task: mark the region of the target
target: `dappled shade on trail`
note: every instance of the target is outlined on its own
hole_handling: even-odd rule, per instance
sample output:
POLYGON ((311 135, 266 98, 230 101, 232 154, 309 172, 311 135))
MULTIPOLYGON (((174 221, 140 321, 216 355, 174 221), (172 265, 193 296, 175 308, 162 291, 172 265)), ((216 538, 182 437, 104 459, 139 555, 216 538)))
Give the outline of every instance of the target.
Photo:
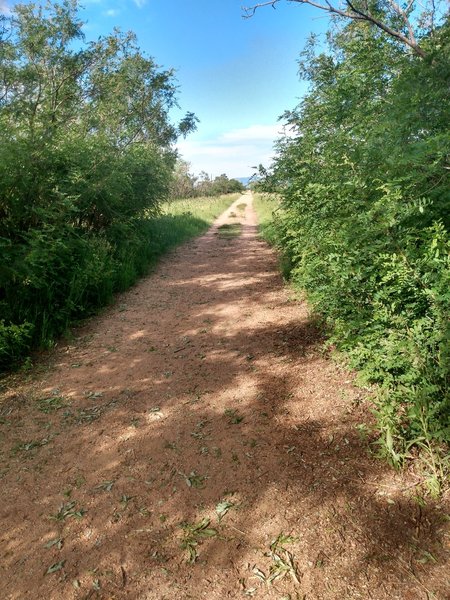
POLYGON ((73 342, 56 350, 27 380, 12 379, 2 401, 2 558, 0 586, 2 598, 73 598, 218 599, 243 597, 329 599, 350 598, 403 599, 446 598, 445 569, 448 556, 444 505, 415 501, 415 480, 393 473, 388 466, 370 456, 357 426, 367 417, 367 399, 352 384, 350 375, 320 352, 320 332, 309 316, 306 306, 291 299, 278 272, 276 254, 259 238, 250 194, 244 196, 200 239, 189 242, 162 260, 156 271, 118 299, 116 305, 84 327, 73 342), (220 236, 220 225, 242 223, 240 236, 220 236))

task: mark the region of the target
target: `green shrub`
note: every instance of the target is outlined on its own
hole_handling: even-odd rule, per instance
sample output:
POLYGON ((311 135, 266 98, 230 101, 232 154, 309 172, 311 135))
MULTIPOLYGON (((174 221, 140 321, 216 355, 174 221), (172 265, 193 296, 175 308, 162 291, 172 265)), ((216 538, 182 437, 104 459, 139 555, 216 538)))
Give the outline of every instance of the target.
POLYGON ((23 323, 20 325, 6 325, 2 319, 0 322, 0 369, 10 367, 13 365, 29 351, 31 344, 33 325, 30 323, 23 323))
POLYGON ((440 452, 450 440, 450 298, 449 173, 446 161, 450 148, 448 129, 449 99, 447 92, 449 47, 448 23, 423 42, 431 57, 426 60, 409 56, 396 43, 365 24, 353 23, 331 33, 329 52, 316 55, 310 46, 300 69, 311 85, 309 93, 287 118, 299 135, 281 142, 273 173, 264 182, 265 189, 278 191, 282 198, 282 208, 274 222, 277 228, 276 237, 289 261, 293 281, 306 290, 312 306, 328 323, 331 341, 347 354, 366 382, 377 384, 376 410, 382 451, 397 465, 408 456, 413 444, 440 452))
POLYGON ((177 127, 169 120, 169 111, 176 103, 177 87, 172 70, 164 71, 140 52, 133 34, 114 33, 91 44, 85 43, 76 0, 65 0, 40 6, 33 4, 16 4, 11 16, 0 15, 0 45, 3 94, 0 103, 0 247, 1 369, 15 363, 33 347, 48 345, 75 320, 90 314, 110 300, 113 292, 125 289, 144 273, 165 246, 148 221, 159 216, 161 203, 168 194, 176 158, 173 145, 178 136, 195 128, 195 117, 189 112, 177 127))

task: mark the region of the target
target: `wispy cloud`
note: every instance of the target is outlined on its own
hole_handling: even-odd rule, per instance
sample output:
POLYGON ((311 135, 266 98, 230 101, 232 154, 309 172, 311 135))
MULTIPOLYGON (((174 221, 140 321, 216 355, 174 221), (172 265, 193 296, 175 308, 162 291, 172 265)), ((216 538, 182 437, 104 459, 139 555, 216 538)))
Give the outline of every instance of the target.
POLYGON ((275 125, 254 125, 244 128, 235 129, 223 134, 219 139, 225 142, 238 142, 251 140, 252 141, 256 141, 273 140, 280 136, 281 127, 276 123, 275 125))
POLYGON ((147 2, 147 0, 133 0, 135 4, 138 8, 142 8, 147 2))
POLYGON ((225 173, 231 177, 243 177, 251 175, 254 171, 253 167, 261 163, 268 167, 274 157, 273 144, 283 134, 282 125, 275 124, 273 125, 255 125, 245 128, 230 130, 214 138, 206 139, 195 139, 195 134, 189 139, 180 141, 177 146, 180 153, 184 159, 191 163, 191 168, 195 173, 204 170, 213 176, 225 173))
POLYGON ((111 9, 104 11, 104 13, 103 14, 108 17, 115 17, 119 15, 120 14, 120 10, 116 9, 111 9))
POLYGON ((11 14, 11 10, 8 4, 7 0, 0 0, 0 14, 7 16, 8 16, 11 14))

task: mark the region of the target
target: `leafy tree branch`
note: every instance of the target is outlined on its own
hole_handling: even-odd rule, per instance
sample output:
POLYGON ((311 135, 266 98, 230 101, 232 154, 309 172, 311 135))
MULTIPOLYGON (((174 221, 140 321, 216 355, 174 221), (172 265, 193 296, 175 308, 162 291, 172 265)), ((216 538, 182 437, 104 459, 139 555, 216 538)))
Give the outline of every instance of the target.
MULTIPOLYGON (((365 21, 376 27, 391 37, 399 41, 408 47, 419 57, 424 58, 428 55, 423 47, 418 43, 416 29, 421 25, 427 24, 428 33, 435 28, 436 6, 434 0, 430 0, 423 8, 420 15, 417 19, 418 1, 410 0, 403 6, 393 0, 387 0, 380 2, 372 2, 368 0, 344 0, 343 6, 334 4, 330 1, 320 2, 313 0, 288 0, 288 2, 299 4, 307 4, 331 14, 355 21, 365 21)), ((281 0, 269 0, 243 8, 245 18, 250 18, 256 13, 257 9, 269 6, 275 9, 281 0)))

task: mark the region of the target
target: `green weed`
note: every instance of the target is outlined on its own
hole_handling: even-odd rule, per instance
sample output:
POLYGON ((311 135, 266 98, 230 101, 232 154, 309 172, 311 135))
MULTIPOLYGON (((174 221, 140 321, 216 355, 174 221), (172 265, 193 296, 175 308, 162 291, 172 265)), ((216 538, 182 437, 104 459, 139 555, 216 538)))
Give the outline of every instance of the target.
POLYGON ((236 409, 225 409, 224 414, 228 419, 229 424, 239 424, 244 420, 244 416, 240 415, 236 409))
POLYGON ((53 396, 51 397, 45 398, 38 400, 37 405, 38 403, 38 410, 47 414, 57 411, 67 406, 67 402, 65 401, 64 397, 60 396, 53 396))
POLYGON ((204 488, 207 477, 196 473, 197 472, 193 471, 188 475, 183 475, 183 476, 188 487, 203 489, 204 488))
POLYGON ((83 508, 79 509, 76 509, 76 504, 75 500, 70 502, 61 504, 58 510, 55 514, 50 516, 49 518, 58 521, 63 521, 69 518, 82 518, 86 512, 83 508))
POLYGON ((276 581, 289 576, 295 584, 300 585, 300 577, 296 563, 295 563, 293 554, 285 548, 285 545, 294 542, 295 538, 280 533, 276 539, 272 541, 269 551, 264 555, 270 558, 272 562, 267 575, 260 569, 256 567, 253 570, 256 577, 268 585, 272 585, 276 581))
POLYGON ((39 440, 34 440, 26 442, 20 442, 15 445, 12 450, 14 454, 18 452, 29 452, 46 445, 50 442, 50 438, 46 438, 39 440))
POLYGON ((197 523, 183 523, 181 526, 185 535, 184 536, 180 546, 187 551, 188 558, 188 562, 193 563, 198 559, 198 546, 206 539, 215 537, 219 534, 216 529, 210 527, 210 519, 205 518, 197 523))

